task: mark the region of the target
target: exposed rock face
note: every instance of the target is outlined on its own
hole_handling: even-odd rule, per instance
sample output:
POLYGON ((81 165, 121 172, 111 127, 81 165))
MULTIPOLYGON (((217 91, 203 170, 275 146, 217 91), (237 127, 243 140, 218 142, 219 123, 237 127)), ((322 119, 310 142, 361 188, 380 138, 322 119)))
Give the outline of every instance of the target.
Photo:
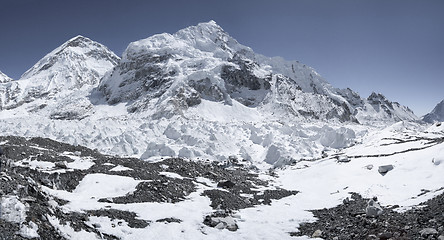
POLYGON ((318 230, 322 231, 322 238, 327 239, 342 239, 346 240, 359 239, 435 239, 444 234, 444 226, 442 225, 444 218, 443 212, 444 204, 444 193, 422 204, 422 207, 414 208, 406 212, 400 213, 392 209, 397 206, 387 207, 382 206, 384 212, 376 218, 372 217, 367 217, 364 209, 370 200, 364 199, 357 194, 352 194, 352 200, 333 208, 312 211, 319 220, 313 223, 305 223, 299 228, 300 232, 296 232, 289 234, 295 236, 306 235, 311 236, 314 232, 318 230))
POLYGON ((370 199, 367 204, 367 206, 365 210, 367 218, 368 217, 377 217, 383 213, 383 210, 377 201, 377 199, 370 199))
POLYGON ((435 106, 435 108, 429 113, 425 115, 422 119, 424 121, 429 123, 438 122, 443 122, 444 120, 444 100, 443 100, 435 106))

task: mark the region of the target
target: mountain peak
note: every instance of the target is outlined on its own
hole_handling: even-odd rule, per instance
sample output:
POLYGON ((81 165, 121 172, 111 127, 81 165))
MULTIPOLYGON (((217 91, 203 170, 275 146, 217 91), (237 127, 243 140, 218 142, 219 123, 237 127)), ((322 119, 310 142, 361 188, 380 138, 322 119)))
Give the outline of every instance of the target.
POLYGON ((370 101, 379 99, 380 100, 386 100, 386 98, 383 94, 374 92, 373 91, 367 99, 370 100, 370 101))
POLYGON ((90 39, 86 37, 81 35, 78 35, 74 37, 69 40, 68 41, 68 42, 76 40, 85 40, 92 41, 90 39))
POLYGON ((212 29, 223 30, 222 27, 217 24, 214 20, 209 20, 211 21, 207 22, 198 23, 196 27, 198 28, 205 29, 212 29))
POLYGON ((215 21, 211 20, 212 21, 200 23, 194 26, 190 26, 180 30, 173 34, 165 33, 158 34, 141 40, 130 43, 129 45, 123 54, 123 60, 125 61, 146 55, 173 55, 177 54, 192 57, 198 57, 209 53, 214 55, 215 54, 225 59, 231 58, 237 52, 241 50, 252 51, 251 49, 240 44, 220 27, 215 21))
MULTIPOLYGON (((64 69, 69 66, 75 67, 76 66, 82 66, 86 64, 98 65, 92 69, 103 68, 97 61, 105 61, 113 65, 117 64, 119 58, 105 46, 86 37, 79 35, 70 39, 49 53, 38 62, 30 69, 22 75, 21 79, 31 78, 47 78, 48 75, 55 75, 53 74, 41 74, 44 72, 59 72, 55 69, 61 68, 60 67, 64 69), (73 63, 75 62, 80 62, 77 64, 73 63), (43 75, 40 77, 37 75, 43 75), (85 61, 89 60, 89 62, 85 61)), ((94 75, 101 76, 112 66, 107 66, 106 69, 98 71, 101 73, 94 75)), ((80 72, 84 70, 78 69, 80 72)))
POLYGON ((441 101, 441 102, 436 105, 434 109, 423 117, 423 121, 430 123, 432 123, 437 121, 442 122, 440 121, 444 121, 444 100, 441 101))
POLYGON ((79 46, 76 44, 85 43, 91 43, 95 42, 90 39, 81 35, 78 35, 70 39, 66 42, 62 46, 66 44, 66 45, 73 46, 79 46))
POLYGON ((185 40, 202 40, 203 38, 210 39, 214 41, 218 38, 231 38, 223 29, 223 28, 218 25, 215 21, 211 20, 212 21, 200 23, 195 26, 190 26, 181 30, 180 30, 174 34, 177 37, 181 38, 185 40))

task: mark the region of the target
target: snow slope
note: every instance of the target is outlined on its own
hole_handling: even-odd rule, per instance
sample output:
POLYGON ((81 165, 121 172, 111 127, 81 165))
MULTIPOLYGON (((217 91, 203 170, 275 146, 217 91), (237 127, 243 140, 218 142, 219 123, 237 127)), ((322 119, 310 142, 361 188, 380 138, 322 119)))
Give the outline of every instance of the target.
POLYGON ((443 122, 444 120, 444 100, 443 100, 435 106, 435 108, 429 113, 424 116, 423 116, 422 120, 429 123, 438 122, 443 122))

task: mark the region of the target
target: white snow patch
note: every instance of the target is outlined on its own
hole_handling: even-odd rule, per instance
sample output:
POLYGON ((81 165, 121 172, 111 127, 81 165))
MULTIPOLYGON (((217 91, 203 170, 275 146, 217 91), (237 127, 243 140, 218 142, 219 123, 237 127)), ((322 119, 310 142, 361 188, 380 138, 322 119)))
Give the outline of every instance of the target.
POLYGON ((68 239, 76 240, 95 239, 99 239, 96 235, 96 234, 92 232, 88 232, 84 230, 76 231, 69 225, 65 225, 61 224, 59 219, 58 219, 54 216, 46 215, 46 218, 47 216, 49 222, 57 229, 58 229, 60 234, 64 237, 68 239))
POLYGON ((117 171, 115 172, 120 171, 130 171, 134 170, 130 168, 124 166, 118 165, 108 171, 117 171))
POLYGON ((21 202, 17 196, 3 196, 1 199, 0 209, 1 213, 1 219, 2 219, 9 222, 21 223, 25 221, 26 217, 26 206, 21 202))
POLYGON ((38 231, 38 225, 36 224, 32 221, 31 220, 28 224, 28 225, 23 224, 20 229, 18 233, 21 236, 30 239, 34 238, 38 238, 40 237, 37 231, 38 231))
POLYGON ((161 175, 171 178, 183 179, 185 178, 180 175, 176 173, 170 172, 159 172, 159 175, 161 175))
POLYGON ((134 192, 138 184, 143 181, 139 180, 136 180, 130 177, 97 173, 98 174, 89 174, 84 177, 73 192, 69 192, 62 190, 56 190, 43 186, 42 189, 50 194, 69 201, 71 202, 63 207, 75 211, 79 211, 83 209, 100 209, 102 204, 96 201, 102 198, 111 198, 125 195, 134 192))
POLYGON ((74 160, 74 162, 71 162, 67 163, 67 167, 71 169, 86 170, 90 168, 95 164, 92 157, 82 157, 70 155, 65 155, 67 156, 74 160))

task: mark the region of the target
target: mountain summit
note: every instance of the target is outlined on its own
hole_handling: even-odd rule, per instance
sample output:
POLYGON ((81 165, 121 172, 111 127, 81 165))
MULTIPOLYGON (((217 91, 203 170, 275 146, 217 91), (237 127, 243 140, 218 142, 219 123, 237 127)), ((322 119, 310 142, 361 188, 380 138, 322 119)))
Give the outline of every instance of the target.
POLYGON ((93 41, 88 38, 79 35, 69 40, 48 54, 22 75, 21 80, 32 79, 29 81, 44 88, 48 91, 55 89, 79 88, 86 84, 92 85, 96 85, 102 76, 118 62, 119 58, 105 46, 99 43, 93 41))
POLYGON ((22 76, 18 81, 12 82, 1 90, 0 93, 4 100, 0 108, 14 108, 24 103, 33 101, 39 98, 53 97, 57 94, 65 94, 71 90, 79 89, 86 85, 92 87, 96 86, 105 73, 114 67, 120 59, 116 55, 103 45, 82 36, 76 36, 52 51, 45 56, 26 72, 22 76))
POLYGON ((437 122, 435 121, 442 122, 444 121, 444 100, 443 100, 435 106, 435 107, 431 112, 427 114, 423 117, 423 121, 430 123, 437 122))

